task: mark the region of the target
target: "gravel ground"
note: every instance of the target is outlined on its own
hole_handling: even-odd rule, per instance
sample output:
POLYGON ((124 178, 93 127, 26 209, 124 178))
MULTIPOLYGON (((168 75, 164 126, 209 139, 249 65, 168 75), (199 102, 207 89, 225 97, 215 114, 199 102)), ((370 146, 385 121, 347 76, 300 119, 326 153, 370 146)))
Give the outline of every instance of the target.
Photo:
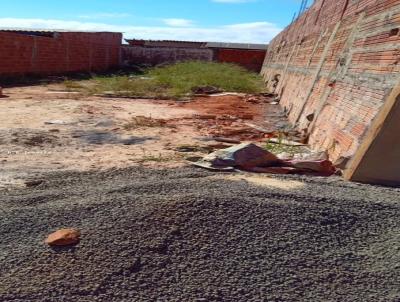
POLYGON ((303 182, 304 186, 288 190, 252 184, 246 181, 237 181, 205 171, 188 168, 158 170, 133 168, 95 173, 61 173, 48 175, 39 187, 0 192, 0 301, 106 301, 372 301, 400 301, 400 189, 394 189, 347 183, 334 179, 287 177, 277 178, 284 182, 289 179, 303 182), (82 231, 82 241, 77 247, 65 249, 50 249, 43 242, 48 233, 63 227, 76 227, 82 231))

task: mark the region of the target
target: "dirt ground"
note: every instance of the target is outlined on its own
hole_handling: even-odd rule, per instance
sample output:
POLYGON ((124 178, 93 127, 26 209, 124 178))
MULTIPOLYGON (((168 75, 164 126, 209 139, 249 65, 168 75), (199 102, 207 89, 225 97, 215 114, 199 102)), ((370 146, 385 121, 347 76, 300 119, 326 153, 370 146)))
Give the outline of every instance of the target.
POLYGON ((44 172, 72 170, 79 171, 100 170, 141 165, 161 167, 170 167, 184 165, 186 157, 202 154, 225 146, 215 142, 211 137, 227 137, 244 141, 256 141, 264 138, 263 133, 254 129, 254 124, 271 131, 288 126, 278 106, 263 103, 257 104, 246 102, 243 97, 235 95, 224 95, 213 97, 200 97, 188 102, 182 102, 167 100, 148 100, 98 97, 82 95, 78 93, 65 91, 65 87, 59 84, 21 87, 3 89, 8 98, 0 98, 0 164, 1 168, 0 187, 15 185, 22 185, 27 178, 34 178, 44 172), (151 127, 130 127, 131 121, 139 116, 164 120, 162 125, 151 127))
POLYGON ((262 143, 272 131, 286 131, 288 126, 283 113, 275 104, 247 102, 243 96, 229 95, 197 98, 189 102, 92 97, 63 91, 59 84, 4 89, 9 98, 0 98, 0 301, 94 302, 159 301, 349 301, 399 302, 400 298, 399 284, 400 190, 346 182, 337 177, 275 176, 250 173, 217 173, 189 166, 186 158, 202 155, 227 145, 217 141, 217 137, 262 143), (51 248, 43 242, 48 234, 58 229, 71 227, 81 230, 81 241, 75 247, 51 248))

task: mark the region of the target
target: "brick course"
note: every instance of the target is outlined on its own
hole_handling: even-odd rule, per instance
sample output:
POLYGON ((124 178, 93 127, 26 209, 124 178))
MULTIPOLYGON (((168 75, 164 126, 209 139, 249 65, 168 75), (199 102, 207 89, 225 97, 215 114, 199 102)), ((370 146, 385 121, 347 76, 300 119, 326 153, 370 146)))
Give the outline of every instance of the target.
POLYGON ((343 155, 352 155, 357 149, 372 121, 376 116, 394 86, 400 82, 400 0, 317 0, 310 8, 271 42, 263 67, 262 72, 269 88, 280 95, 282 105, 288 110, 290 121, 302 129, 306 129, 310 136, 309 142, 315 150, 328 150, 333 160, 343 155), (315 121, 310 123, 306 118, 311 113, 316 114, 315 121), (279 75, 279 84, 274 80, 279 75))

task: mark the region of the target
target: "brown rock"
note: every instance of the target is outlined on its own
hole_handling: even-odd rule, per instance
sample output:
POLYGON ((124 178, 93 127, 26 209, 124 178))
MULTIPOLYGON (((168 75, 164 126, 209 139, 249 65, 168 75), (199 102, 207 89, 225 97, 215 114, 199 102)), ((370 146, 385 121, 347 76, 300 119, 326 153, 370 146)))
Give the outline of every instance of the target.
POLYGON ((45 241, 45 243, 51 246, 66 246, 78 244, 80 240, 80 234, 79 230, 73 229, 61 229, 49 235, 45 241))

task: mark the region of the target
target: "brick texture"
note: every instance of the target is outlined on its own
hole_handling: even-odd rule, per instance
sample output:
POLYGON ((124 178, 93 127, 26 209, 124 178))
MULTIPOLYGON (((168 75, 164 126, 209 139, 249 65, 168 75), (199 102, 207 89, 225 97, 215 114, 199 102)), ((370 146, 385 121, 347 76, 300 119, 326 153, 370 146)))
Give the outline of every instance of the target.
POLYGON ((265 60, 266 51, 262 50, 252 50, 230 49, 216 49, 216 60, 219 62, 229 63, 233 63, 241 66, 251 71, 260 72, 263 64, 264 58, 265 60))
POLYGON ((343 155, 348 156, 354 154, 367 131, 394 86, 400 82, 400 0, 317 0, 308 10, 271 42, 263 67, 262 72, 269 88, 280 95, 282 104, 288 111, 290 121, 309 134, 311 147, 318 150, 328 150, 331 158, 335 159, 343 155), (306 117, 313 113, 317 116, 313 122, 309 122, 306 117))
POLYGON ((174 63, 184 61, 198 60, 203 61, 212 61, 214 55, 212 50, 207 48, 199 48, 165 47, 157 47, 129 46, 124 45, 122 48, 122 61, 126 64, 147 64, 152 66, 160 64, 170 63, 174 63))
POLYGON ((0 77, 15 77, 27 75, 50 75, 77 72, 104 71, 110 68, 119 66, 120 56, 120 47, 122 38, 122 34, 116 33, 75 33, 71 32, 63 33, 55 33, 53 37, 32 36, 16 32, 0 32, 0 77))

